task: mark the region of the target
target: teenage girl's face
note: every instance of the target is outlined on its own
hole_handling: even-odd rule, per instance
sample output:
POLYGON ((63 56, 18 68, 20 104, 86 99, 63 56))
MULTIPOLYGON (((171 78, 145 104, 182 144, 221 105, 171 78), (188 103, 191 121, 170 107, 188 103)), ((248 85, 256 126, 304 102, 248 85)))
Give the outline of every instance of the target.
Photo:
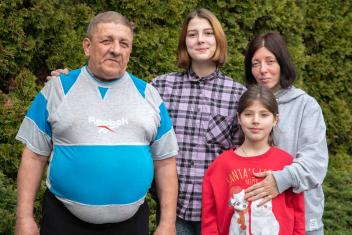
POLYGON ((187 51, 193 62, 210 62, 215 52, 217 46, 213 28, 212 27, 208 20, 203 18, 196 17, 189 21, 187 30, 186 41, 187 51))
POLYGON ((256 100, 242 112, 239 117, 239 123, 244 133, 245 141, 249 141, 253 143, 268 143, 269 136, 272 129, 277 123, 278 117, 276 116, 263 106, 261 102, 256 100))
POLYGON ((266 47, 260 47, 254 54, 252 58, 252 73, 256 80, 258 84, 262 85, 268 88, 273 92, 274 92, 280 89, 280 66, 276 59, 275 55, 269 51, 266 47))

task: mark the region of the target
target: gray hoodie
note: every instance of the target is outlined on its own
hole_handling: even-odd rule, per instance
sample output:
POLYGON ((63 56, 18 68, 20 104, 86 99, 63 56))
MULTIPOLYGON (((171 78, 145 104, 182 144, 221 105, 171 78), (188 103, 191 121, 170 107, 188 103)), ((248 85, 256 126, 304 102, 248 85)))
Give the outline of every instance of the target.
POLYGON ((280 193, 291 187, 295 193, 304 192, 305 200, 306 231, 313 231, 323 228, 322 218, 324 207, 324 196, 322 188, 322 183, 327 172, 328 160, 328 152, 326 138, 326 128, 321 108, 315 99, 303 91, 294 87, 286 89, 281 89, 275 93, 279 106, 279 121, 278 126, 275 130, 274 140, 276 145, 280 148, 290 153, 294 158, 293 163, 280 171, 272 172, 275 179, 280 193))

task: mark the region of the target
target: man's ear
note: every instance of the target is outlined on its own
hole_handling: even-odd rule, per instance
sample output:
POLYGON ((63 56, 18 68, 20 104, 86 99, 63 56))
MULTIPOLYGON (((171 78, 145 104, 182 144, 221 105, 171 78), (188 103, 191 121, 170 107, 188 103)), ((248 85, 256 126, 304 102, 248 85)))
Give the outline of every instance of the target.
POLYGON ((84 38, 83 42, 82 43, 85 55, 86 55, 88 58, 90 54, 90 50, 91 42, 89 38, 84 38))

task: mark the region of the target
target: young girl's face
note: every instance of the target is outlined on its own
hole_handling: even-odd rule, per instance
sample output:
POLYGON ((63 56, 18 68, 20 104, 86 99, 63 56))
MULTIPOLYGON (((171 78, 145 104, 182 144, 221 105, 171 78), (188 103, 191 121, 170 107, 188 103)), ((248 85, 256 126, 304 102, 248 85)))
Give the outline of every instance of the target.
POLYGON ((193 62, 210 62, 215 52, 217 46, 213 28, 207 19, 202 18, 196 17, 189 21, 187 30, 186 41, 187 51, 193 62))
POLYGON ((259 100, 256 100, 242 112, 239 117, 239 123, 243 131, 245 137, 245 141, 256 142, 261 142, 268 143, 268 139, 272 129, 276 124, 279 116, 276 116, 263 106, 259 100))
POLYGON ((256 80, 258 84, 259 84, 268 88, 273 92, 277 91, 280 87, 280 66, 278 62, 277 61, 276 56, 272 53, 265 47, 260 47, 254 54, 252 60, 252 73, 256 80))

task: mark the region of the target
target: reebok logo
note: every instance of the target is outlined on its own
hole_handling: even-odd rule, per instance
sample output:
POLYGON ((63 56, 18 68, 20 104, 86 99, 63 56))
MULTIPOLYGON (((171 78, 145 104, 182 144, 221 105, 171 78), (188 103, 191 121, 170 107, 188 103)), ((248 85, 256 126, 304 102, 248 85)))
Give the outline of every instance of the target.
POLYGON ((103 133, 105 134, 109 132, 115 132, 115 128, 116 129, 123 125, 128 125, 128 119, 124 118, 116 120, 112 120, 110 119, 106 120, 98 119, 95 117, 90 116, 89 118, 88 116, 88 123, 91 124, 92 124, 98 128, 98 133, 103 133))

